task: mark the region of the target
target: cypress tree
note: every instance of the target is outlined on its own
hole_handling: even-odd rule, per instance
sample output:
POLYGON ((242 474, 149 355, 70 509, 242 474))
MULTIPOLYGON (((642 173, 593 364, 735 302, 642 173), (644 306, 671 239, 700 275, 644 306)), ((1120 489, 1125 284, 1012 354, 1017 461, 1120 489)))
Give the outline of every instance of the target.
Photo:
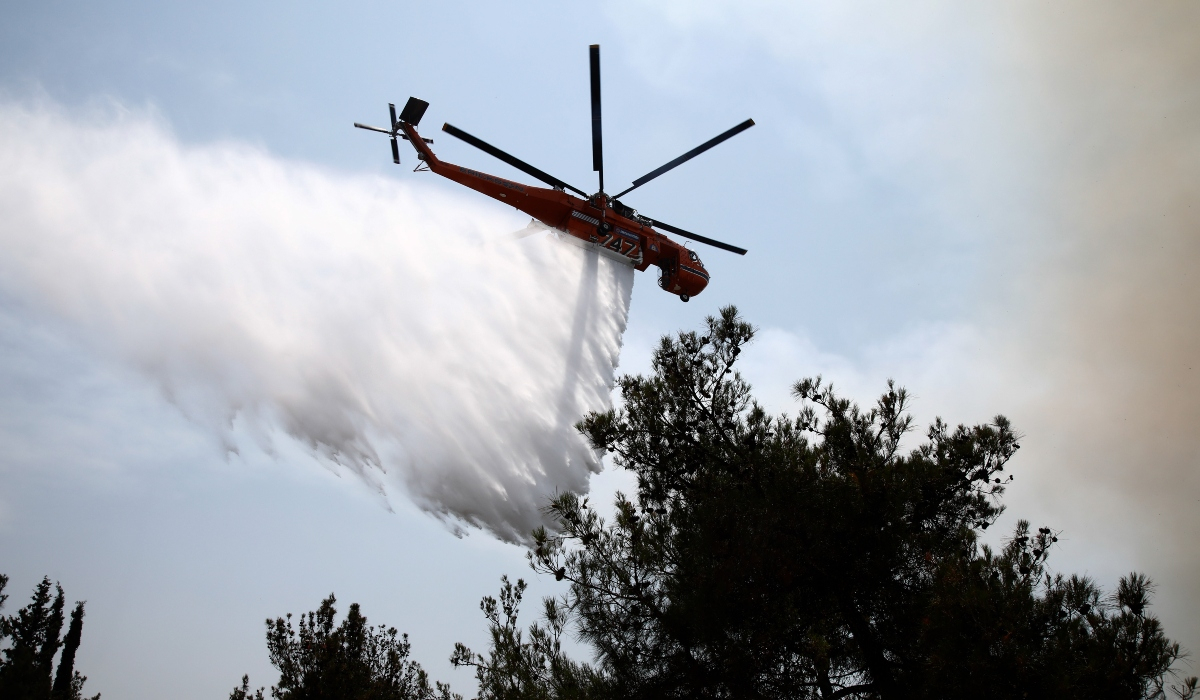
POLYGON ((62 653, 51 693, 52 700, 71 700, 78 696, 78 692, 72 693, 73 686, 72 682, 77 674, 73 671, 75 656, 81 640, 84 611, 84 604, 81 600, 76 605, 72 613, 68 632, 64 640, 62 653))
MULTIPOLYGON (((30 603, 14 615, 0 618, 0 639, 8 639, 8 646, 0 652, 0 700, 81 700, 85 677, 74 670, 74 661, 81 640, 84 602, 76 602, 66 636, 61 638, 65 606, 64 591, 58 583, 53 584, 55 592, 52 597, 50 579, 46 577, 36 586, 30 603), (63 649, 56 674, 54 670, 54 657, 63 649)), ((0 607, 8 597, 3 592, 8 582, 8 576, 0 575, 0 607)), ((98 694, 90 700, 99 700, 98 694)))

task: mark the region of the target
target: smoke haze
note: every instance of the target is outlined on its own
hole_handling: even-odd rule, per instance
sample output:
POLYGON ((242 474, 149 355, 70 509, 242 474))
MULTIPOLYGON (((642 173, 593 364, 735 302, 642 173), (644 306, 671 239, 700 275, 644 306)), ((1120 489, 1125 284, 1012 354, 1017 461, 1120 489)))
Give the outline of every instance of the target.
POLYGON ((334 468, 351 471, 385 496, 398 487, 423 508, 453 524, 483 527, 508 541, 521 541, 541 520, 540 510, 556 490, 584 491, 600 462, 572 426, 586 411, 607 408, 633 283, 633 269, 542 235, 516 239, 491 207, 420 185, 335 173, 277 159, 242 144, 184 147, 153 117, 110 106, 73 118, 52 105, 8 102, 0 107, 0 292, 36 313, 58 318, 96 350, 140 371, 177 407, 236 452, 235 426, 268 451, 281 433, 296 439, 334 468))
POLYGON ((1090 528, 1094 541, 1137 552, 1138 564, 1164 585, 1161 609, 1169 633, 1181 636, 1194 653, 1200 651, 1200 598, 1195 595, 1200 572, 1200 330, 1200 60, 1200 6, 1182 1, 1150 4, 1072 2, 1029 7, 1017 17, 1027 47, 1023 75, 1032 94, 1026 119, 1040 155, 1043 225, 1026 233, 1053 241, 1053 252, 1025 271, 1020 307, 1028 313, 1029 325, 1018 329, 1020 364, 1036 367, 1045 386, 1040 400, 1026 406, 1028 432, 1044 433, 1040 500, 1090 528))
MULTIPOLYGON (((1160 586, 1155 608, 1170 636, 1200 654, 1200 507, 1200 165, 1200 5, 1188 2, 1137 4, 1114 2, 1012 3, 987 7, 935 2, 912 6, 829 3, 796 4, 766 1, 746 10, 742 5, 708 4, 714 26, 749 26, 778 56, 816 74, 823 107, 844 122, 878 120, 855 144, 921 153, 923 158, 893 166, 892 178, 922 178, 931 185, 920 192, 938 205, 949 230, 980 238, 987 260, 969 291, 978 297, 971 316, 915 328, 846 357, 829 353, 805 336, 767 328, 745 359, 757 390, 779 409, 795 410, 785 387, 800 374, 824 373, 859 400, 872 400, 890 375, 915 392, 919 418, 976 422, 1004 412, 1026 436, 1013 465, 1019 476, 1007 499, 1011 518, 1024 517, 1064 530, 1064 546, 1051 562, 1067 571, 1090 573, 1110 588, 1132 568, 1148 573, 1160 586), (836 66, 869 66, 849 81, 836 66), (810 51, 813 44, 832 47, 839 60, 821 62, 826 50, 810 51)), ((690 28, 704 14, 675 6, 690 28)))

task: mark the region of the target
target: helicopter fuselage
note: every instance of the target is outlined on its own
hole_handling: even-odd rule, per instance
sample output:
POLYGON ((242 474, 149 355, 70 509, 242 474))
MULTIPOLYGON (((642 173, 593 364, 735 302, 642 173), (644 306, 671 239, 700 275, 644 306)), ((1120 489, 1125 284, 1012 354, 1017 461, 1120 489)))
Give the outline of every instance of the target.
POLYGON ((708 284, 709 275, 696 253, 655 230, 632 210, 601 193, 583 199, 559 189, 530 186, 438 159, 411 124, 397 123, 431 171, 518 209, 549 227, 601 248, 625 261, 641 272, 653 264, 661 270, 659 286, 685 300, 700 293, 708 284))

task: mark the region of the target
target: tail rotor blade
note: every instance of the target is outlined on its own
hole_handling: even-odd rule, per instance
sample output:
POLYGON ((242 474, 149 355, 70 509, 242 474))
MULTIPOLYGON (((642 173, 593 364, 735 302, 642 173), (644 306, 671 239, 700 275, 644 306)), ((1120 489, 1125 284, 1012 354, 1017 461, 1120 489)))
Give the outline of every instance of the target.
POLYGON ((692 233, 657 220, 647 218, 651 225, 687 238, 718 248, 741 255, 745 255, 748 250, 692 233))
POLYGON ((441 129, 446 132, 485 152, 539 180, 556 188, 569 189, 586 198, 588 195, 582 191, 552 176, 458 128, 446 122, 441 129))
POLYGON ((601 93, 600 64, 600 48, 598 44, 590 45, 589 55, 590 65, 591 109, 592 129, 593 170, 599 173, 599 188, 602 193, 604 188, 602 140, 601 93))
POLYGON ((389 124, 392 131, 394 134, 397 130, 397 120, 396 115, 395 104, 389 103, 390 116, 390 120, 389 124))
POLYGON ((633 186, 614 196, 618 198, 712 148, 753 126, 755 121, 749 119, 728 130, 653 171, 633 181, 633 186))
POLYGON ((398 165, 401 163, 400 158, 397 139, 393 135, 390 140, 391 141, 391 145, 394 163, 398 165))

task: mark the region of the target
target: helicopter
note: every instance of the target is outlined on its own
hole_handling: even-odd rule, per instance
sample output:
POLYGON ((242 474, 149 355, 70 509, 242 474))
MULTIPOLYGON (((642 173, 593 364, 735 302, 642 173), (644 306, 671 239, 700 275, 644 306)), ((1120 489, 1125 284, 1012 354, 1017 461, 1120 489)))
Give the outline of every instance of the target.
POLYGON ((620 197, 755 125, 750 118, 632 182, 631 186, 616 195, 605 194, 602 144, 600 66, 599 44, 589 46, 593 165, 599 180, 599 190, 591 195, 446 122, 442 130, 550 186, 550 188, 534 187, 440 160, 431 150, 432 140, 419 135, 417 128, 429 105, 423 100, 411 96, 397 119, 394 103, 389 105, 391 128, 386 129, 354 123, 355 127, 389 135, 394 163, 401 164, 397 138, 411 142, 417 153, 419 171, 426 169, 512 206, 553 229, 570 235, 585 245, 644 272, 651 264, 660 268, 658 286, 686 302, 707 287, 710 277, 697 253, 662 234, 656 228, 739 255, 747 253, 745 249, 690 232, 643 215, 619 201, 620 197))

